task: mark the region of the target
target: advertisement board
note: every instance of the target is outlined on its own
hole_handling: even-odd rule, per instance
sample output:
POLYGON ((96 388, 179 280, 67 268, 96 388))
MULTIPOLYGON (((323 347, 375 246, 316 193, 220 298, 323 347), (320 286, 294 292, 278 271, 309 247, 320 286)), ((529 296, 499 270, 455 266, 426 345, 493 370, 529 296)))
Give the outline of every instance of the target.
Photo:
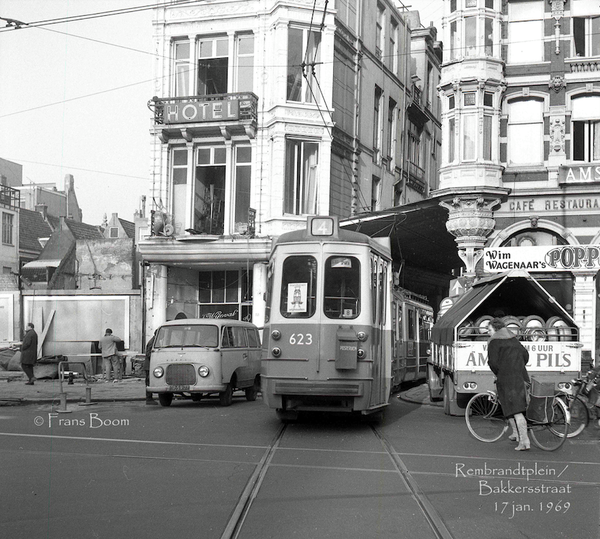
POLYGON ((525 270, 529 272, 548 272, 582 270, 600 270, 600 245, 585 245, 577 246, 569 245, 563 246, 549 245, 547 246, 510 247, 484 248, 483 263, 485 272, 497 273, 513 270, 525 270))
MULTIPOLYGON (((542 371, 579 371, 580 365, 579 343, 539 341, 537 342, 524 342, 520 343, 529 351, 529 360, 526 366, 529 372, 542 371)), ((456 370, 486 371, 491 372, 487 364, 488 356, 487 352, 488 342, 469 342, 467 347, 456 347, 455 364, 456 370)))

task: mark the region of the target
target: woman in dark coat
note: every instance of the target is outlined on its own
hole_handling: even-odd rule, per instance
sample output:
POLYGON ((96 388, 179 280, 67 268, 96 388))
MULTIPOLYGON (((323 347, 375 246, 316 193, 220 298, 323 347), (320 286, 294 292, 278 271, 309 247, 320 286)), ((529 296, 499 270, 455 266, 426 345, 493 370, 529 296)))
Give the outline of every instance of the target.
POLYGON ((21 366, 28 378, 27 385, 34 385, 34 365, 37 359, 38 337, 36 332, 35 332, 33 323, 28 323, 27 327, 27 331, 24 337, 21 347, 21 366))
POLYGON ((527 423, 524 415, 527 407, 525 382, 530 382, 526 367, 529 357, 527 349, 518 341, 516 337, 499 318, 494 318, 488 327, 490 334, 488 345, 488 365, 497 378, 496 382, 499 400, 505 417, 508 418, 513 431, 509 438, 520 442, 515 450, 528 450, 530 446, 530 441, 527 434, 527 423))

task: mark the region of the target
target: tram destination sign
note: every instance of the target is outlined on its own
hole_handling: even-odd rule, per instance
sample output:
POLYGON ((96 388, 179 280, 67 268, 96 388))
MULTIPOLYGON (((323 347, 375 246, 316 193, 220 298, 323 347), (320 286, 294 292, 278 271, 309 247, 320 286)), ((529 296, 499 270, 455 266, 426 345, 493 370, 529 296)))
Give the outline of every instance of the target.
POLYGON ((497 273, 513 270, 525 270, 529 272, 548 272, 582 270, 600 270, 600 245, 589 245, 575 246, 570 245, 566 246, 540 246, 516 247, 484 248, 483 261, 485 272, 497 273))

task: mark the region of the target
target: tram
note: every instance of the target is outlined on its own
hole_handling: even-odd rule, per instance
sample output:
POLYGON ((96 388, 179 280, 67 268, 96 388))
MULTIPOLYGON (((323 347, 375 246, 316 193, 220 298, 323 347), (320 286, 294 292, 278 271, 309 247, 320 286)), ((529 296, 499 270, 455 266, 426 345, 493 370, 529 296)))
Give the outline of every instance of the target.
POLYGON ((433 315, 422 299, 403 291, 394 290, 391 253, 388 239, 374 239, 361 233, 340 229, 336 217, 308 217, 307 229, 282 234, 274 243, 268 269, 267 308, 263 338, 263 356, 261 375, 263 400, 283 419, 293 418, 301 411, 342 411, 368 414, 379 411, 387 405, 393 385, 409 378, 425 376, 426 358, 407 362, 406 353, 410 350, 412 357, 420 356, 419 336, 428 335, 433 315), (413 336, 413 345, 399 341, 413 336))

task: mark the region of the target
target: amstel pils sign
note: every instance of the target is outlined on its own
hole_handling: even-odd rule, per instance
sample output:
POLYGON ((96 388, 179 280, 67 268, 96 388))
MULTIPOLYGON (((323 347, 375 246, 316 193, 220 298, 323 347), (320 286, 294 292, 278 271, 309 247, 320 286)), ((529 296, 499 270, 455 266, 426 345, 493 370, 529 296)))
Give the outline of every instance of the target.
POLYGON ((483 264, 485 272, 502 272, 519 269, 531 272, 546 272, 584 270, 600 270, 600 245, 574 246, 568 246, 539 246, 517 247, 484 248, 483 264))

